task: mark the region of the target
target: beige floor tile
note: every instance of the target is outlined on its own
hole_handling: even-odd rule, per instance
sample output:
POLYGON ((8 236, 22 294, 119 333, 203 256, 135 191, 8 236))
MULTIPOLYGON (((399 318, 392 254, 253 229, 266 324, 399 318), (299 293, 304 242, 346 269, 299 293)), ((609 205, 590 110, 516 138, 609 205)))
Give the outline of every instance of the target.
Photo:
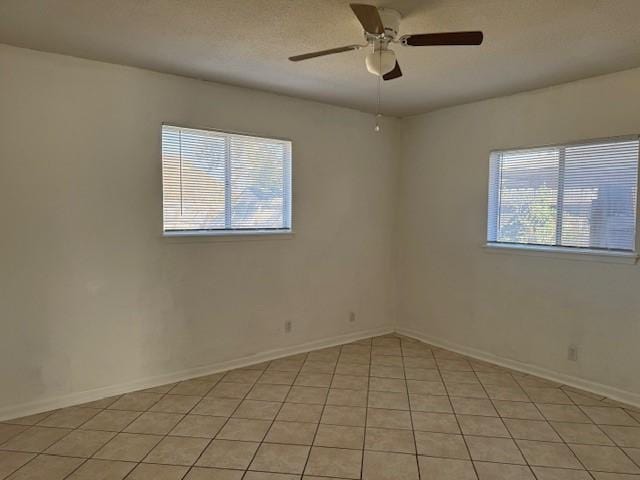
POLYGON ((126 480, 181 480, 189 469, 187 467, 168 465, 139 464, 128 476, 126 480))
POLYGON ((27 426, 31 426, 35 425, 49 416, 56 412, 54 411, 45 412, 36 414, 22 417, 5 421, 4 423, 27 426))
POLYGON ((292 385, 296 377, 296 372, 270 371, 266 371, 260 378, 257 383, 262 384, 292 385))
POLYGON ((513 419, 503 419, 504 423, 511 434, 512 437, 518 439, 552 442, 561 442, 561 439, 548 422, 544 421, 513 419))
POLYGON ((640 468, 633 463, 625 454, 622 450, 616 447, 587 445, 581 445, 571 444, 570 447, 585 467, 589 470, 610 472, 615 473, 640 474, 640 468))
POLYGON ((632 417, 621 408, 603 407, 582 407, 582 409, 586 414, 594 423, 604 425, 635 426, 640 428, 640 423, 632 417))
POLYGON ((412 394, 431 395, 448 395, 444 385, 441 381, 433 381, 411 380, 406 380, 408 392, 412 394))
POLYGON ((568 443, 588 444, 605 445, 613 445, 613 442, 604 433, 601 428, 593 424, 568 423, 560 422, 551 422, 551 424, 555 430, 559 433, 563 440, 568 443))
POLYGON ((425 431, 439 433, 460 433, 459 426, 455 415, 450 414, 446 414, 423 412, 411 412, 413 429, 417 431, 425 431))
POLYGON ((327 405, 346 406, 367 407, 368 392, 365 390, 358 390, 336 389, 330 388, 326 402, 327 405))
POLYGON ((441 376, 445 383, 466 383, 479 385, 480 381, 474 372, 458 371, 442 371, 441 376))
POLYGON ((412 429, 410 412, 398 410, 390 410, 369 408, 367 411, 366 422, 368 427, 373 427, 399 429, 412 429))
POLYGON ((510 437, 509 433, 505 427, 501 419, 497 417, 488 417, 464 415, 458 415, 457 417, 463 434, 470 435, 496 437, 510 437))
POLYGON ((222 398, 232 398, 241 399, 245 397, 247 393, 251 390, 252 386, 251 384, 234 383, 226 382, 220 382, 210 391, 207 397, 222 398))
POLYGON ((418 454, 433 457, 460 459, 469 459, 469 454, 462 435, 440 433, 422 432, 415 432, 415 440, 418 454))
POLYGON ((639 466, 640 466, 640 448, 623 448, 623 449, 628 456, 639 466))
POLYGON ((271 472, 295 474, 302 474, 309 454, 310 446, 275 444, 263 443, 259 448, 250 466, 250 470, 266 472, 271 472))
POLYGON ((479 480, 536 480, 531 470, 528 466, 512 465, 494 463, 480 462, 474 462, 475 467, 478 475, 479 480))
POLYGON ((136 463, 128 462, 106 460, 90 459, 79 467, 72 475, 68 477, 68 480, 123 480, 136 465, 136 463))
POLYGON ((72 407, 57 411, 37 424, 40 426, 63 428, 77 428, 88 420, 97 415, 100 411, 99 409, 72 407))
POLYGON ((191 414, 186 416, 171 430, 170 434, 174 436, 183 436, 209 438, 214 438, 228 419, 225 417, 221 417, 198 415, 191 414))
POLYGON ((113 432, 95 431, 85 430, 74 430, 60 440, 55 443, 46 450, 46 453, 54 455, 89 458, 117 434, 113 432))
POLYGON ((85 460, 78 458, 61 457, 46 455, 39 455, 10 476, 7 480, 62 480, 75 470, 85 460))
POLYGON ((405 368, 412 368, 433 369, 437 368, 436 362, 432 358, 414 357, 404 357, 404 364, 405 368))
POLYGON ((147 463, 151 463, 192 466, 208 444, 208 439, 185 437, 175 437, 169 436, 162 439, 149 453, 143 461, 147 463))
POLYGON ((252 384, 256 382, 263 372, 255 370, 233 370, 226 373, 221 381, 224 382, 237 383, 248 384, 252 384))
POLYGON ((403 393, 407 393, 407 388, 406 381, 403 379, 383 378, 379 377, 371 377, 369 384, 369 390, 372 391, 390 392, 403 393))
POLYGON ((513 386, 517 386, 516 382, 510 374, 506 373, 500 373, 476 372, 476 374, 481 383, 485 385, 494 385, 513 386))
POLYGON ((590 419, 576 406, 552 404, 537 404, 538 408, 547 420, 560 422, 583 423, 592 423, 590 419))
POLYGON ((456 360, 444 360, 437 357, 437 362, 439 367, 441 371, 472 371, 471 365, 468 361, 455 359, 456 360))
POLYGON ((158 393, 149 393, 140 392, 136 393, 124 394, 121 398, 108 407, 109 409, 135 411, 146 411, 162 398, 163 395, 158 393))
POLYGON ((252 400, 244 400, 238 407, 231 417, 250 419, 267 420, 273 420, 278 413, 282 405, 280 402, 271 402, 252 400))
POLYGON ((183 418, 183 414, 153 412, 145 412, 124 429, 125 432, 130 433, 136 433, 162 435, 169 433, 183 418))
POLYGON ((246 469, 252 460, 259 444, 255 442, 247 442, 220 440, 215 439, 208 446, 196 464, 200 466, 234 469, 246 469))
POLYGON ((452 413, 453 410, 448 396, 423 395, 419 394, 409 394, 410 410, 417 411, 440 413, 452 413))
POLYGON ((16 436, 20 433, 28 429, 28 426, 23 425, 19 425, 0 423, 0 445, 5 442, 11 438, 16 436))
POLYGON ((474 461, 484 461, 500 463, 526 464, 518 448, 513 440, 504 438, 477 437, 471 436, 466 436, 465 439, 467 443, 471 456, 474 461))
POLYGON ((260 472, 248 471, 242 480, 299 480, 300 476, 296 474, 286 474, 274 473, 260 472))
POLYGON ((566 445, 558 443, 542 442, 523 440, 517 440, 517 443, 529 465, 563 468, 569 468, 578 469, 582 468, 580 464, 573 453, 566 445))
POLYGON ((188 412, 201 401, 201 397, 196 396, 176 395, 167 394, 148 410, 155 412, 174 413, 180 413, 184 414, 188 412))
POLYGON ((305 362, 305 363, 300 371, 301 374, 314 373, 333 374, 335 367, 335 362, 309 361, 305 362))
POLYGON ((245 398, 251 400, 256 400, 278 402, 283 402, 289 392, 291 386, 286 385, 255 384, 245 398))
POLYGON ((559 388, 533 387, 526 387, 525 391, 531 400, 536 403, 559 404, 573 404, 572 400, 559 388))
POLYGON ((369 376, 369 365, 360 363, 356 364, 347 362, 343 363, 339 362, 336 367, 335 375, 365 376, 369 376))
POLYGON ((41 452, 45 450, 54 443, 68 434, 72 430, 66 429, 34 426, 15 436, 2 445, 1 449, 30 452, 41 452))
POLYGON ((450 459, 436 458, 417 456, 422 480, 478 480, 471 461, 450 459))
POLYGON ((34 458, 35 458, 36 454, 32 453, 1 451, 0 452, 0 480, 5 478, 34 458))
POLYGON ((330 448, 314 446, 311 450, 304 474, 328 477, 338 477, 348 479, 360 479, 362 460, 362 451, 344 449, 330 448))
POLYGON ((172 388, 168 393, 180 395, 205 396, 213 387, 217 382, 205 381, 188 380, 179 383, 172 388))
POLYGON ((531 402, 524 390, 517 386, 503 385, 484 385, 488 395, 493 400, 514 401, 531 402))
POLYGON ((350 426, 365 426, 366 413, 366 409, 361 407, 350 407, 326 405, 321 418, 321 423, 328 424, 350 426))
POLYGON ((298 404, 285 402, 283 405, 276 418, 276 420, 283 421, 292 421, 310 423, 315 423, 319 422, 323 411, 323 405, 298 404))
POLYGON ((332 389, 364 390, 368 389, 369 377, 346 375, 334 375, 330 385, 332 389))
POLYGON ((535 405, 535 404, 527 402, 517 402, 502 400, 494 400, 493 403, 500 416, 504 418, 509 418, 529 420, 543 420, 545 419, 535 405))
POLYGON ((161 436, 124 433, 120 433, 99 450, 95 455, 96 458, 111 460, 134 461, 141 461, 148 453, 162 438, 161 436))
POLYGON ((217 398, 205 397, 189 412, 193 414, 226 417, 231 416, 240 403, 240 399, 217 398))
POLYGON ((609 473, 599 472, 591 472, 593 476, 596 480, 639 480, 640 476, 637 475, 625 474, 609 473))
POLYGON ((141 412, 137 411, 107 410, 103 410, 79 427, 80 429, 95 430, 119 432, 123 430, 138 417, 143 413, 141 412))
POLYGON ((399 479, 408 480, 419 480, 417 461, 415 456, 401 453, 365 451, 364 455, 362 476, 363 480, 395 480, 399 479))
POLYGON ((271 425, 271 420, 258 420, 235 418, 230 418, 217 435, 216 438, 220 439, 231 440, 254 441, 258 442, 262 441, 271 425))
POLYGON ((640 448, 640 427, 613 426, 603 425, 602 430, 619 446, 625 447, 640 448))
POLYGON ((300 373, 295 380, 294 385, 306 386, 317 387, 329 387, 332 381, 332 374, 312 373, 300 373))
POLYGON ((437 381, 441 381, 441 377, 439 371, 434 369, 420 368, 413 368, 405 367, 405 376, 407 380, 437 381))
POLYGON ((171 383, 145 389, 138 392, 132 392, 135 393, 147 393, 164 394, 169 393, 169 391, 175 387, 177 383, 171 383))
MULTIPOLYGON (((329 389, 325 387, 292 386, 286 397, 286 401, 292 403, 315 404, 324 405, 326 401, 329 389)), ((278 401, 285 401, 283 399, 278 401)))
POLYGON ((271 443, 307 445, 312 445, 317 426, 315 423, 288 422, 275 421, 271 426, 264 441, 271 443))
POLYGON ((537 477, 538 480, 592 480, 591 475, 584 470, 574 470, 562 469, 547 467, 538 467, 534 466, 532 469, 537 477))
POLYGON ((364 439, 364 428, 362 427, 320 424, 317 431, 313 444, 318 446, 327 447, 358 449, 363 449, 364 439))
POLYGON ((471 415, 490 416, 497 417, 498 414, 490 400, 486 399, 467 398, 459 397, 451 397, 451 403, 456 414, 467 415, 471 415))
POLYGON ((378 365, 372 365, 370 368, 370 376, 374 377, 393 378, 404 378, 404 369, 401 367, 386 366, 378 365))
POLYGON ((370 391, 368 397, 368 407, 373 408, 377 408, 399 410, 409 410, 409 406, 408 397, 406 393, 375 391, 370 391))
POLYGON ((202 467, 193 467, 189 472, 185 478, 185 480, 241 480, 244 474, 244 470, 233 470, 202 467))
POLYGON ((403 453, 410 453, 414 454, 416 452, 414 436, 410 430, 392 429, 366 428, 365 449, 370 450, 403 453))

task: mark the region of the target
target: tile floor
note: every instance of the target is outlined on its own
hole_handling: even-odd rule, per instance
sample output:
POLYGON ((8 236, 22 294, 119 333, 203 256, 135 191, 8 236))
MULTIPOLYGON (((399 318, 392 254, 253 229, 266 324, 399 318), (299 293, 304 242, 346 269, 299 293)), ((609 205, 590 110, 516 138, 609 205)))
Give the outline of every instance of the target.
POLYGON ((290 357, 20 419, 0 423, 0 479, 93 480, 270 480, 319 479, 414 480, 640 480, 640 411, 585 392, 478 361, 398 335, 387 335, 290 357))

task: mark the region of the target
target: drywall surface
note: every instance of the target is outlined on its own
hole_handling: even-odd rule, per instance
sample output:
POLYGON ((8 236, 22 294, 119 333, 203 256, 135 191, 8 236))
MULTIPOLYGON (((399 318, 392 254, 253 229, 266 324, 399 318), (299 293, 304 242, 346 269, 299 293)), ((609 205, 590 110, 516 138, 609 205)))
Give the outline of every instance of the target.
POLYGON ((0 265, 0 386, 0 410, 22 405, 46 404, 47 400, 105 387, 132 383, 274 350, 391 327, 393 320, 393 234, 396 193, 397 120, 385 119, 383 133, 373 133, 373 115, 282 96, 135 69, 0 45, 0 265), (160 131, 163 122, 244 132, 293 140, 293 236, 280 237, 163 239, 162 235, 161 156, 160 131), (292 320, 292 333, 284 334, 284 321, 292 320), (356 312, 356 322, 349 322, 350 311, 356 312))
POLYGON ((566 380, 571 377, 612 389, 606 393, 640 401, 640 266, 570 259, 561 255, 545 256, 493 253, 484 248, 486 230, 489 153, 491 149, 544 145, 576 140, 640 133, 640 68, 537 91, 455 107, 403 120, 404 148, 400 177, 399 226, 398 321, 401 328, 471 353, 488 353, 497 358, 532 366, 538 371, 555 372, 566 380), (578 345, 579 362, 567 361, 568 345, 578 345))

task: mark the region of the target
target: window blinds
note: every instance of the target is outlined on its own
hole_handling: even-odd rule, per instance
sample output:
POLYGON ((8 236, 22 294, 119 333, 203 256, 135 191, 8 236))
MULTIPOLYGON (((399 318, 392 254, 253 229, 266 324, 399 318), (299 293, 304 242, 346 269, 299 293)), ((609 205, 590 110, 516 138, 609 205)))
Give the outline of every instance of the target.
POLYGON ((635 252, 637 190, 638 180, 638 138, 519 150, 495 152, 491 154, 490 169, 488 226, 488 242, 533 245, 635 252))
POLYGON ((162 131, 163 216, 165 233, 198 233, 272 231, 291 231, 291 142, 281 140, 164 125, 162 131))

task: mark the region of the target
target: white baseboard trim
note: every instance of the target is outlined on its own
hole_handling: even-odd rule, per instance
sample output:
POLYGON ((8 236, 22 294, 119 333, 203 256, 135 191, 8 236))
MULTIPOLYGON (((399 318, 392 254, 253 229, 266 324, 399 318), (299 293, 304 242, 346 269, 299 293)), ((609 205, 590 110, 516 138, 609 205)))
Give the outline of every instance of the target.
POLYGON ((103 398, 190 379, 195 377, 207 375, 276 359, 283 357, 338 345, 374 336, 383 335, 393 333, 394 329, 390 327, 372 329, 330 337, 301 344, 279 348, 235 359, 161 375, 139 379, 135 381, 52 397, 16 405, 12 405, 0 408, 0 421, 12 419, 98 400, 103 398))
POLYGON ((396 329, 397 333, 419 340, 426 343, 458 353, 475 359, 484 361, 525 373, 533 375, 569 386, 591 392, 628 405, 640 408, 640 394, 580 378, 535 365, 499 356, 477 349, 427 335, 417 331, 400 327, 396 329))

